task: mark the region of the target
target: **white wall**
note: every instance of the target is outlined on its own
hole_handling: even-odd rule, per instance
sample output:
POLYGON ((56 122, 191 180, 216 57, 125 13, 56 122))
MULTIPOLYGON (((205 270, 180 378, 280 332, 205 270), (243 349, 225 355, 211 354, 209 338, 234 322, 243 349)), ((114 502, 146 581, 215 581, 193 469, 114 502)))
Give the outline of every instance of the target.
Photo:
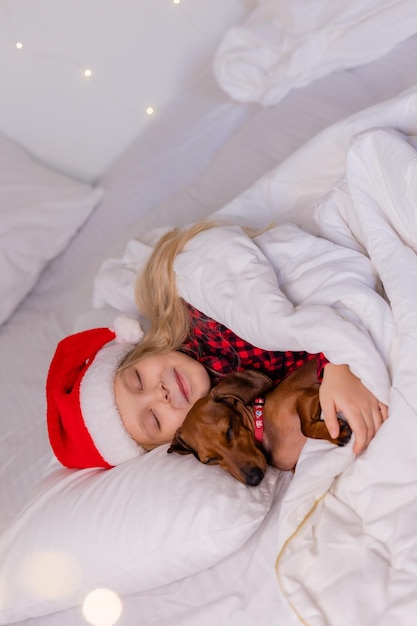
POLYGON ((172 0, 0 0, 0 131, 24 145, 45 163, 84 180, 95 180, 137 135, 157 120, 158 112, 196 79, 202 68, 207 66, 221 37, 228 27, 241 21, 254 4, 255 0, 182 0, 177 4, 172 0), (154 116, 147 115, 146 110, 150 106, 155 108, 154 116), (85 68, 92 71, 90 78, 84 75, 85 68))

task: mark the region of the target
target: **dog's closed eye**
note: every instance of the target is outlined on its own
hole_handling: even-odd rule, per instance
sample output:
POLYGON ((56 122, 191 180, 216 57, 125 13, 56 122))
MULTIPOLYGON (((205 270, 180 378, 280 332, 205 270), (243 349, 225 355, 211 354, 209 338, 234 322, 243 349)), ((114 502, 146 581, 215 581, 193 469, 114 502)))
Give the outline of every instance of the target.
POLYGON ((203 462, 205 463, 204 464, 210 465, 214 465, 218 463, 220 460, 220 459, 216 457, 212 457, 203 462))

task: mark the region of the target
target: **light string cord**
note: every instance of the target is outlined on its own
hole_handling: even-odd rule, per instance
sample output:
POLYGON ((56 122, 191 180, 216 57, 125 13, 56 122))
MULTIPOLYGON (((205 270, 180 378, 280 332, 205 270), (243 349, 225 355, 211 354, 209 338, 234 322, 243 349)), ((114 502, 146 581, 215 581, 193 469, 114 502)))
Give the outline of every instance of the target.
MULTIPOLYGON (((17 22, 13 13, 10 0, 2 0, 0 6, 3 10, 6 27, 10 34, 11 41, 13 41, 18 53, 34 59, 40 59, 53 62, 60 61, 67 66, 75 69, 83 78, 87 82, 91 83, 105 95, 109 99, 135 117, 143 111, 131 105, 110 89, 106 83, 99 78, 91 67, 84 66, 77 58, 59 53, 53 53, 41 52, 30 46, 25 43, 20 36, 16 27, 17 22)), ((183 13, 193 30, 198 32, 205 38, 213 43, 217 41, 216 37, 202 28, 196 21, 184 0, 170 0, 170 4, 179 8, 183 13)), ((144 112, 151 117, 155 112, 155 107, 150 104, 146 106, 144 112)))

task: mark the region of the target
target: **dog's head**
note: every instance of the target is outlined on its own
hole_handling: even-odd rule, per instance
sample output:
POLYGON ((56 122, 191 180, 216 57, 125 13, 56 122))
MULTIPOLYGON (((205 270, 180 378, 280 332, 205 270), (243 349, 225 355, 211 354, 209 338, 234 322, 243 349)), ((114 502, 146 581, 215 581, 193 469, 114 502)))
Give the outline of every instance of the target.
POLYGON ((257 396, 262 394, 272 387, 272 381, 262 373, 252 370, 248 370, 228 376, 212 389, 209 395, 197 401, 187 415, 181 427, 177 430, 168 452, 177 452, 181 454, 193 454, 201 462, 205 464, 219 465, 238 480, 246 484, 254 486, 260 483, 266 471, 267 463, 264 455, 254 439, 253 416, 251 404, 257 396))

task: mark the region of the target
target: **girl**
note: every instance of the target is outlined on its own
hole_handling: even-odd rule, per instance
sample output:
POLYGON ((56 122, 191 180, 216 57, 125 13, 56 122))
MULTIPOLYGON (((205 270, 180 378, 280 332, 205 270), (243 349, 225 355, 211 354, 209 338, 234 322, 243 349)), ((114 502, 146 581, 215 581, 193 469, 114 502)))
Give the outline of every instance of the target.
MULTIPOLYGON (((277 384, 288 374, 307 360, 316 358, 319 378, 322 382, 320 390, 320 400, 326 424, 333 438, 340 432, 336 414, 341 411, 355 434, 354 452, 359 453, 366 447, 388 415, 388 407, 376 399, 373 395, 350 370, 348 365, 331 365, 323 354, 311 355, 304 352, 277 352, 258 349, 238 337, 229 329, 208 317, 179 298, 175 281, 174 259, 192 237, 214 225, 210 223, 196 224, 184 232, 171 231, 159 240, 136 284, 136 299, 139 310, 152 322, 146 337, 124 360, 116 377, 116 402, 122 409, 122 419, 127 402, 123 390, 117 381, 123 371, 137 367, 136 363, 146 355, 179 351, 204 365, 210 376, 211 385, 221 377, 237 370, 253 368, 263 371, 277 384)), ((165 441, 163 435, 156 438, 155 445, 169 442, 173 433, 183 420, 180 416, 173 424, 165 441)), ((141 367, 146 369, 146 360, 141 367)))
MULTIPOLYGON (((65 465, 72 467, 111 467, 158 446, 169 443, 194 402, 205 395, 220 378, 234 371, 250 368, 262 370, 277 384, 289 373, 308 360, 316 359, 320 388, 320 401, 326 424, 332 437, 338 436, 339 428, 336 414, 341 411, 355 434, 354 452, 359 453, 366 447, 388 415, 387 406, 378 401, 346 365, 331 364, 323 354, 271 351, 258 348, 245 341, 223 325, 205 315, 179 297, 174 269, 174 259, 190 239, 214 225, 206 223, 194 226, 184 232, 172 231, 159 240, 136 284, 136 299, 140 312, 150 321, 150 328, 140 342, 138 334, 126 342, 117 344, 117 333, 106 329, 96 329, 68 337, 59 344, 48 374, 47 389, 49 437, 56 456, 65 465)), ((303 438, 297 447, 301 450, 303 438)))

